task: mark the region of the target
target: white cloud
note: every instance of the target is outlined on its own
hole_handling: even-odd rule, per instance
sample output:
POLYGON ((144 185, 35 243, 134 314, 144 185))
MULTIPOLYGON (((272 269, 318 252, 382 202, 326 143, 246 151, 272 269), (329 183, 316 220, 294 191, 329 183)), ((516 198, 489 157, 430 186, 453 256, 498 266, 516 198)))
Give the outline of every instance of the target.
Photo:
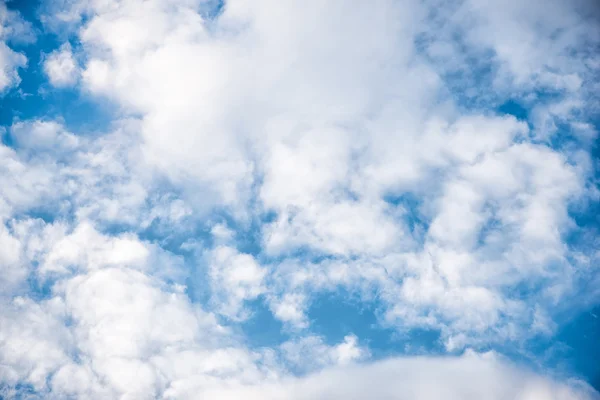
POLYGON ((283 356, 286 362, 290 363, 296 368, 302 371, 308 371, 317 370, 325 367, 345 365, 366 359, 369 355, 369 350, 358 345, 358 338, 353 335, 346 335, 341 343, 331 346, 326 345, 321 337, 313 336, 306 336, 298 340, 285 342, 281 346, 283 356))
POLYGON ((15 142, 21 149, 25 151, 29 150, 38 153, 44 151, 51 151, 55 153, 66 150, 73 150, 77 148, 79 140, 76 136, 66 131, 64 127, 59 123, 55 121, 44 121, 36 120, 34 121, 17 121, 12 125, 10 130, 11 136, 15 142))
POLYGON ((244 309, 244 301, 255 299, 265 291, 264 280, 267 271, 258 264, 252 255, 239 253, 236 249, 226 246, 218 246, 211 251, 208 257, 209 269, 208 273, 210 280, 213 301, 217 312, 234 319, 247 319, 248 311, 244 309))
POLYGON ((143 268, 147 261, 150 251, 134 237, 125 235, 121 237, 105 237, 97 232, 90 224, 84 222, 77 227, 73 233, 63 238, 53 245, 39 270, 40 274, 53 273, 67 273, 66 268, 74 268, 95 269, 106 266, 124 264, 131 268, 143 268))
POLYGON ((6 90, 20 83, 20 78, 18 73, 18 69, 27 66, 27 59, 24 54, 15 51, 8 46, 9 42, 26 42, 34 40, 33 34, 30 24, 22 19, 18 13, 8 9, 3 2, 0 6, 0 94, 4 94, 6 90))
MULTIPOLYGON (((88 398, 262 398, 535 399, 595 398, 575 385, 532 374, 489 354, 444 358, 401 358, 364 365, 370 354, 361 337, 349 334, 336 344, 311 332, 310 304, 318 295, 344 291, 363 303, 377 302, 382 324, 404 333, 414 328, 438 330, 448 351, 525 342, 534 335, 551 335, 556 326, 553 313, 576 306, 580 279, 598 274, 593 250, 574 246, 566 239, 578 229, 570 215, 571 205, 592 200, 589 144, 596 134, 587 119, 597 61, 585 48, 597 43, 596 28, 565 3, 522 5, 465 1, 455 6, 409 0, 350 5, 344 1, 228 1, 217 20, 201 16, 202 1, 140 0, 98 1, 62 1, 63 11, 44 20, 52 26, 72 24, 81 71, 68 44, 47 56, 43 68, 54 86, 78 85, 86 95, 106 97, 122 112, 108 132, 85 135, 68 131, 61 122, 46 120, 15 121, 8 131, 13 145, 0 145, 0 281, 3 305, 0 312, 0 381, 11 387, 27 382, 42 394, 88 398), (238 325, 253 316, 249 303, 261 300, 293 339, 269 348, 249 349, 238 325), (511 97, 533 107, 528 123, 494 113, 493 108, 511 97), (578 129, 573 144, 550 146, 564 124, 578 129), (210 299, 201 306, 190 293, 210 289, 210 299), (296 371, 315 373, 294 379, 296 371)), ((3 44, 9 38, 0 33, 0 91, 19 82, 16 68, 26 60, 3 44)))
POLYGON ((153 398, 183 386, 208 381, 244 383, 254 382, 264 375, 261 369, 269 366, 258 361, 264 357, 259 353, 253 353, 241 346, 228 329, 218 324, 213 315, 190 303, 181 286, 169 273, 171 264, 177 265, 177 258, 172 255, 152 256, 153 248, 128 234, 118 238, 102 236, 88 224, 79 225, 72 234, 59 230, 53 234, 42 230, 44 223, 22 223, 14 229, 22 244, 24 257, 37 261, 38 267, 31 272, 31 278, 51 287, 46 299, 38 302, 26 297, 16 297, 3 305, 0 315, 0 356, 2 360, 1 377, 3 384, 13 388, 20 383, 32 384, 38 394, 69 395, 91 398, 119 397, 126 398, 153 398), (49 271, 54 272, 50 279, 46 280, 49 271))
POLYGON ((298 293, 288 293, 278 296, 272 296, 270 299, 270 307, 273 314, 276 318, 286 323, 290 323, 292 327, 303 328, 308 326, 305 313, 306 303, 306 295, 300 292, 298 293))
POLYGON ((76 60, 74 59, 70 44, 69 43, 65 43, 58 49, 47 55, 46 59, 44 61, 44 70, 51 84, 56 87, 66 87, 74 85, 78 81, 80 72, 76 60))
MULTIPOLYGON (((324 6, 312 2, 300 10, 292 1, 276 5, 259 2, 252 7, 231 1, 213 27, 193 12, 193 3, 170 7, 161 1, 146 3, 90 3, 84 12, 91 18, 81 31, 82 48, 89 56, 83 82, 91 91, 107 95, 132 111, 142 113, 141 129, 146 160, 194 195, 197 203, 225 206, 237 217, 253 212, 244 208, 252 184, 258 181, 260 206, 277 214, 274 222, 262 228, 265 251, 273 255, 291 253, 302 247, 342 257, 405 253, 409 257, 418 245, 402 218, 403 210, 383 201, 384 195, 413 193, 427 201, 429 229, 425 237, 434 253, 457 256, 430 274, 424 264, 405 271, 421 289, 433 285, 425 276, 440 282, 439 290, 446 291, 449 283, 455 296, 470 298, 472 293, 484 293, 492 300, 480 312, 508 312, 512 299, 502 299, 502 282, 465 282, 463 277, 481 274, 475 270, 482 260, 492 269, 507 256, 516 270, 509 278, 511 284, 531 276, 520 268, 563 257, 561 231, 569 227, 564 214, 569 198, 535 184, 531 193, 511 204, 514 194, 526 189, 525 172, 533 169, 533 176, 567 176, 571 193, 581 192, 581 185, 558 160, 552 173, 547 164, 521 165, 510 154, 558 156, 544 145, 516 145, 530 135, 527 126, 512 119, 478 115, 462 117, 451 103, 440 103, 440 91, 444 86, 443 75, 437 75, 440 65, 423 62, 412 44, 412 37, 423 29, 416 21, 427 14, 416 3, 384 3, 377 7, 347 9, 337 1, 324 6), (477 244, 483 231, 497 220, 511 227, 505 231, 489 233, 489 246, 477 244), (495 172, 494 184, 472 182, 495 172), (497 193, 505 184, 515 185, 512 192, 497 193), (523 174, 503 173, 516 168, 522 168, 523 174), (342 15, 333 25, 328 15, 342 15), (491 164, 494 170, 474 175, 491 164), (523 243, 530 239, 539 251, 523 243)), ((469 30, 464 42, 477 52, 492 48, 518 82, 544 68, 542 58, 525 60, 495 39, 486 26, 500 26, 505 14, 486 14, 473 3, 465 3, 459 13, 440 16, 449 20, 450 29, 469 30), (459 24, 468 12, 476 21, 462 28, 459 24)), ((301 321, 300 312, 282 297, 276 314, 301 321)), ((432 305, 406 296, 409 309, 432 305)), ((573 81, 579 79, 566 63, 560 73, 573 81)), ((540 35, 529 28, 527 19, 518 21, 518 30, 540 35)), ((575 14, 569 13, 553 27, 565 27, 575 14)), ((443 317, 457 318, 455 311, 444 308, 443 317)), ((541 15, 552 23, 555 14, 541 15)), ((484 325, 491 327, 497 319, 491 318, 484 325)), ((427 254, 414 256, 425 261, 427 254)))
POLYGON ((0 378, 4 384, 13 386, 21 382, 26 382, 34 386, 35 390, 44 390, 47 378, 63 364, 70 362, 71 338, 62 318, 64 314, 64 305, 60 299, 55 299, 38 304, 28 298, 16 297, 8 302, 4 300, 0 317, 0 357, 3 365, 0 371, 0 378))
POLYGON ((27 62, 27 60, 25 56, 12 50, 4 43, 0 42, 0 91, 4 92, 6 89, 19 84, 20 82, 20 78, 18 74, 18 68, 25 67, 27 62))
POLYGON ((93 137, 69 133, 61 123, 49 120, 16 121, 9 130, 13 146, 0 146, 0 156, 3 160, 0 173, 8 184, 0 189, 1 196, 14 213, 41 208, 64 217, 71 212, 80 221, 90 220, 101 221, 106 224, 124 224, 135 225, 137 229, 144 229, 153 223, 181 222, 190 216, 191 210, 187 204, 168 190, 158 190, 151 167, 141 160, 135 128, 137 124, 133 121, 127 120, 117 122, 112 133, 93 137))
POLYGON ((226 390, 216 390, 204 395, 208 398, 233 399, 243 397, 249 399, 305 399, 309 400, 336 398, 345 399, 398 399, 430 400, 442 398, 451 400, 488 399, 493 400, 498 399, 541 400, 592 399, 597 397, 590 389, 578 382, 561 383, 539 376, 498 359, 492 352, 487 354, 469 354, 455 358, 419 358, 391 359, 372 364, 333 369, 299 379, 291 380, 278 384, 267 384, 257 387, 242 387, 226 390))

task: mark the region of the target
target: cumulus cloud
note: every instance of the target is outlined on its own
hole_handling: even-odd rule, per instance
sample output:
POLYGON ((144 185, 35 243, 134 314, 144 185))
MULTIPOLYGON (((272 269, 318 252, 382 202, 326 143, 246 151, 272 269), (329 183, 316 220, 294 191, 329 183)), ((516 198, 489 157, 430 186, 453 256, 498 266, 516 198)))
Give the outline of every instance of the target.
POLYGON ((323 338, 315 336, 309 336, 296 340, 286 342, 281 345, 282 352, 284 359, 293 366, 301 371, 309 371, 329 366, 344 365, 357 361, 366 359, 369 355, 369 349, 359 346, 357 337, 353 335, 348 335, 344 337, 342 342, 333 346, 329 346, 323 343, 323 338))
POLYGON ((14 50, 10 47, 10 43, 29 42, 34 40, 33 32, 30 23, 23 20, 17 12, 7 9, 6 4, 2 3, 0 6, 0 94, 4 94, 6 90, 20 83, 20 78, 18 73, 18 69, 27 66, 27 58, 21 53, 14 50))
POLYGON ((71 50, 71 44, 67 43, 48 55, 44 62, 44 70, 47 75, 50 82, 53 86, 60 87, 65 87, 73 85, 77 82, 79 73, 79 68, 71 50))
POLYGON ((267 385, 258 388, 244 387, 227 390, 223 392, 210 392, 209 397, 231 399, 242 397, 252 399, 327 399, 331 398, 350 399, 407 399, 426 400, 442 398, 462 400, 486 398, 491 399, 545 400, 564 399, 587 399, 596 396, 585 386, 575 382, 569 384, 559 383, 522 370, 498 358, 493 354, 468 354, 459 358, 418 358, 392 359, 368 365, 334 369, 300 379, 289 380, 284 383, 267 385))
POLYGON ((256 298, 265 291, 263 281, 266 274, 266 270, 258 264, 254 258, 248 254, 240 254, 236 249, 226 246, 219 246, 211 251, 209 262, 209 274, 211 281, 211 288, 213 292, 213 301, 222 314, 235 319, 245 319, 247 312, 243 307, 243 302, 247 300, 252 300, 256 298))
MULTIPOLYGON (((585 384, 540 370, 538 375, 495 354, 463 350, 526 346, 531 338, 554 335, 560 314, 600 302, 599 293, 583 293, 581 281, 598 281, 596 243, 573 216, 598 199, 596 171, 590 145, 598 137, 592 121, 599 56, 590 50, 599 44, 598 27, 579 7, 560 0, 539 4, 386 0, 371 4, 350 4, 344 1, 200 1, 142 0, 70 1, 45 4, 44 24, 70 40, 47 55, 42 67, 53 87, 74 87, 92 99, 111 102, 118 111, 105 132, 81 132, 57 118, 14 119, 0 147, 0 385, 8 397, 30 390, 31 395, 98 399, 205 398, 317 399, 321 398, 460 399, 594 399, 598 395, 585 384), (448 357, 398 358, 373 362, 368 338, 347 331, 336 340, 316 331, 310 307, 317 297, 339 292, 377 311, 377 324, 404 336, 415 329, 437 331, 448 357), (258 306, 282 325, 281 338, 264 347, 251 345, 246 329, 258 306), (498 110, 510 102, 521 104, 527 115, 506 115, 498 110)), ((27 24, 0 7, 0 91, 18 83, 16 68, 27 60, 4 44, 27 24)))

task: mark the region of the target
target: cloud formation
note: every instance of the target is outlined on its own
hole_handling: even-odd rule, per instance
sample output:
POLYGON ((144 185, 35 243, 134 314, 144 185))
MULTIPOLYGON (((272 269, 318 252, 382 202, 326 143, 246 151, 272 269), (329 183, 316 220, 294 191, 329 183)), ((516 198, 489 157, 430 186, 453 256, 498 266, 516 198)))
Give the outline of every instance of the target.
POLYGON ((34 40, 33 34, 30 24, 23 20, 18 13, 8 9, 4 3, 0 5, 0 95, 5 94, 6 90, 11 87, 19 84, 20 80, 18 73, 18 69, 26 66, 27 59, 22 53, 15 51, 11 48, 11 43, 20 42, 28 42, 34 40))
POLYGON ((468 354, 459 358, 446 359, 442 358, 426 358, 392 359, 361 367, 339 368, 300 379, 294 379, 278 385, 267 385, 257 388, 242 387, 223 392, 211 393, 215 398, 232 399, 242 397, 250 399, 326 399, 332 398, 355 399, 406 399, 427 400, 440 398, 461 400, 478 399, 511 399, 526 400, 549 399, 584 399, 591 395, 584 387, 570 386, 524 372, 491 354, 478 355, 468 354))
POLYGON ((69 43, 65 43, 60 49, 49 54, 44 62, 44 69, 48 77, 49 81, 53 86, 60 87, 69 86, 77 83, 79 72, 77 64, 73 57, 72 51, 69 43))
MULTIPOLYGON (((147 399, 156 398, 367 399, 593 399, 599 396, 586 384, 540 368, 536 373, 486 348, 512 348, 523 354, 532 340, 552 337, 565 315, 600 303, 600 295, 582 284, 599 280, 597 227, 580 221, 598 199, 598 164, 594 152, 600 26, 586 3, 556 0, 523 4, 516 2, 382 0, 373 4, 350 4, 344 1, 274 1, 68 0, 41 4, 41 24, 61 37, 57 48, 45 49, 41 68, 53 89, 112 104, 117 110, 103 132, 78 129, 59 117, 16 118, 4 128, 0 159, 0 389, 5 396, 147 399), (310 307, 320 296, 339 293, 377 311, 377 326, 408 337, 415 330, 437 332, 444 357, 398 357, 373 362, 370 339, 351 331, 336 339, 316 330, 310 307), (266 346, 254 346, 245 327, 261 310, 282 326, 279 339, 266 346)), ((28 65, 25 55, 8 47, 16 36, 32 38, 31 27, 14 11, 0 5, 0 93, 19 85, 18 69, 28 65)))

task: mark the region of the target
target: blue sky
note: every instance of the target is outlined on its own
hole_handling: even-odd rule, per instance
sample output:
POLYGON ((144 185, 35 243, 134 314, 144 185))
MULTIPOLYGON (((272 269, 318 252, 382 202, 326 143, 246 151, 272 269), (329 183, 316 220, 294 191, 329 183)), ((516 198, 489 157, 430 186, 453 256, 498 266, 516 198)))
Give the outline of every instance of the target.
POLYGON ((12 1, 0 6, 0 264, 0 398, 169 399, 226 398, 310 399, 339 398, 450 399, 595 399, 600 397, 600 263, 600 170, 597 97, 600 33, 596 9, 585 1, 483 2, 471 0, 450 3, 386 0, 368 6, 340 1, 70 0, 12 1))

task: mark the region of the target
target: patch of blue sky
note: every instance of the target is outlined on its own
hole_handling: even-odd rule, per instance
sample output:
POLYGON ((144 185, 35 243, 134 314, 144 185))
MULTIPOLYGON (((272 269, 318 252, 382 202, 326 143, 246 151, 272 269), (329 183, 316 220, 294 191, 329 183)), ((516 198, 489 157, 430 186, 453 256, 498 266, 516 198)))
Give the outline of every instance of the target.
POLYGON ((569 211, 569 215, 577 226, 566 234, 565 240, 573 250, 579 250, 588 251, 591 249, 598 248, 600 244, 600 205, 597 201, 584 206, 578 205, 573 205, 569 211))
POLYGON ((17 221, 27 219, 33 219, 40 220, 47 224, 51 224, 59 220, 64 220, 73 221, 74 217, 68 213, 62 213, 60 209, 60 205, 57 205, 53 202, 49 202, 33 208, 27 210, 23 212, 18 212, 13 214, 12 218, 17 221))
POLYGON ((259 256, 262 250, 261 232, 262 220, 253 219, 247 222, 248 223, 238 221, 229 214, 225 212, 213 214, 212 220, 218 222, 225 223, 226 226, 234 232, 233 241, 236 247, 241 253, 250 254, 254 256, 259 256))
POLYGON ((361 345, 367 345, 372 355, 376 359, 397 355, 420 354, 441 354, 443 350, 439 332, 435 330, 413 329, 402 332, 395 328, 388 327, 381 323, 381 306, 376 301, 366 302, 356 299, 351 293, 339 288, 336 292, 319 295, 313 299, 307 312, 311 328, 314 333, 323 336, 329 345, 334 345, 342 341, 346 335, 353 334, 358 337, 361 345))
POLYGON ((564 377, 575 377, 586 381, 592 385, 595 389, 600 390, 600 348, 597 341, 600 336, 600 307, 595 307, 575 316, 571 315, 568 321, 564 323, 553 336, 539 336, 529 341, 520 348, 509 346, 501 346, 498 350, 516 361, 524 363, 533 368, 546 371, 551 371, 564 377))
POLYGON ((192 303, 200 305, 204 307, 209 305, 211 293, 210 288, 207 284, 208 280, 207 268, 202 261, 186 258, 186 265, 189 269, 190 273, 185 280, 185 293, 186 295, 192 303))
POLYGON ((32 385, 23 383, 19 383, 14 386, 11 386, 6 384, 0 385, 0 399, 5 400, 29 400, 36 399, 40 398, 40 396, 32 385))
POLYGON ((404 209, 401 218, 409 229, 413 237, 418 243, 422 244, 424 243, 425 235, 429 227, 429 220, 425 214, 423 208, 424 207, 423 198, 418 194, 410 192, 406 192, 399 194, 393 194, 391 193, 384 196, 384 201, 394 207, 404 209))
POLYGON ((517 120, 527 121, 529 117, 530 110, 523 106, 519 100, 513 99, 508 99, 497 108, 498 113, 508 115, 513 115, 517 120))
MULTIPOLYGON (((30 275, 27 279, 27 296, 35 301, 40 302, 38 301, 49 299, 52 297, 52 288, 55 282, 51 279, 46 278, 42 279, 38 276, 40 275, 34 273, 30 275)), ((35 262, 31 266, 35 269, 39 266, 35 262)))
POLYGON ((596 307, 584 312, 562 327, 554 339, 556 344, 564 344, 565 348, 564 353, 561 358, 569 363, 571 367, 571 371, 580 375, 589 382, 596 389, 600 391, 600 345, 598 344, 600 336, 600 307, 596 307))
POLYGON ((218 18, 224 10, 225 6, 225 0, 209 0, 201 3, 199 13, 205 18, 211 20, 218 18))
MULTIPOLYGON (((54 119, 61 121, 69 130, 78 134, 102 132, 107 130, 119 110, 108 101, 91 97, 77 88, 66 88, 56 89, 51 87, 44 71, 43 64, 45 55, 59 48, 63 43, 59 37, 45 29, 37 17, 40 3, 34 0, 26 1, 11 1, 7 3, 8 8, 18 11, 24 18, 32 24, 36 37, 35 42, 31 43, 15 41, 10 45, 13 50, 24 54, 27 58, 27 66, 19 69, 20 83, 17 87, 11 87, 4 96, 0 96, 0 126, 9 126, 16 120, 22 120, 39 118, 47 120, 54 119)), ((3 143, 10 144, 6 139, 6 135, 3 135, 3 143)), ((78 43, 71 43, 75 48, 78 43)))
POLYGON ((598 339, 600 336, 600 306, 587 311, 570 320, 569 322, 560 328, 557 334, 553 337, 551 341, 545 343, 544 351, 538 356, 545 359, 545 363, 551 366, 556 365, 561 367, 565 374, 579 376, 594 385, 596 389, 600 389, 600 365, 598 361, 600 358, 600 346, 598 346, 598 339))
MULTIPOLYGON (((376 301, 370 302, 364 302, 343 289, 339 289, 334 292, 324 293, 314 296, 307 310, 307 316, 310 322, 309 331, 313 334, 322 337, 327 345, 333 346, 343 341, 345 336, 353 334, 358 337, 361 345, 368 347, 374 360, 399 355, 428 354, 426 355, 443 354, 443 345, 440 339, 440 334, 438 330, 412 329, 401 332, 394 327, 385 326, 381 321, 381 308, 376 301)), ((260 297, 245 304, 251 312, 251 317, 239 324, 238 328, 243 332, 245 339, 251 348, 276 347, 293 337, 293 331, 287 330, 282 322, 275 318, 263 299, 260 297)))
POLYGON ((438 36, 439 32, 426 32, 416 37, 415 46, 421 56, 430 61, 443 81, 445 88, 441 96, 441 100, 448 98, 453 100, 460 109, 468 113, 476 111, 488 111, 492 107, 502 103, 504 94, 494 89, 494 78, 498 68, 494 60, 495 54, 490 50, 475 52, 465 44, 462 32, 453 32, 449 34, 449 45, 453 46, 454 53, 451 60, 439 59, 429 49, 430 44, 434 42, 433 38, 438 36))
POLYGON ((279 320, 275 318, 262 297, 246 302, 246 306, 251 312, 251 316, 246 320, 239 323, 237 328, 241 331, 246 342, 250 348, 258 349, 259 348, 273 348, 283 343, 291 337, 290 333, 286 331, 283 323, 279 320))

